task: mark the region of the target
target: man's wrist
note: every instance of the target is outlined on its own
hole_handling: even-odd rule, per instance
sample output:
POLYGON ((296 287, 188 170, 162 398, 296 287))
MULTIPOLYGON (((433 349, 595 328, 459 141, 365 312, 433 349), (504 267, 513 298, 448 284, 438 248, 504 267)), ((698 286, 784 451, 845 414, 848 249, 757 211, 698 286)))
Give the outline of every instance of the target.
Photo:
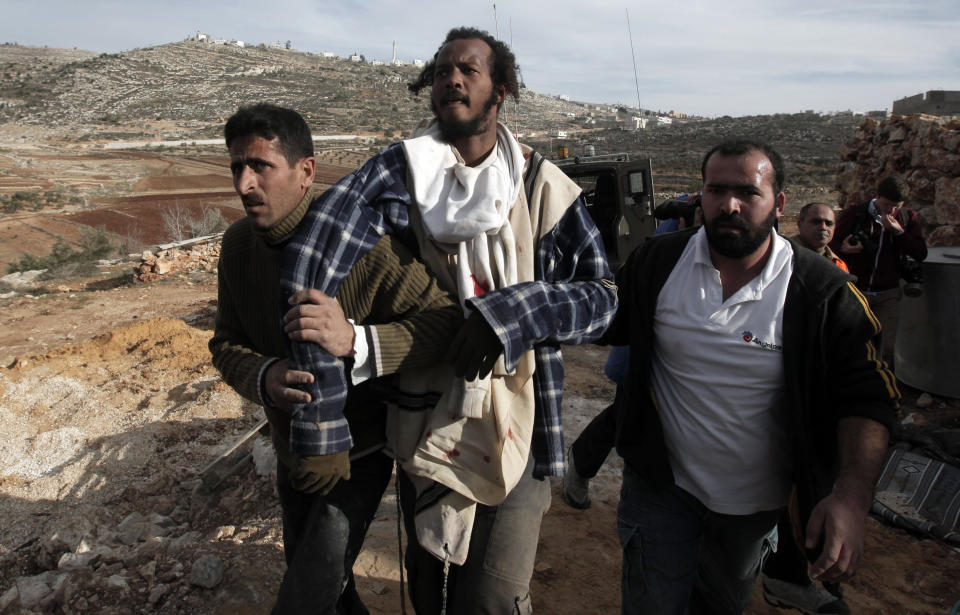
POLYGON ((874 490, 872 485, 865 485, 863 480, 859 480, 855 477, 846 477, 840 476, 837 480, 832 490, 833 494, 836 498, 850 503, 860 510, 866 513, 870 510, 874 497, 874 490))
POLYGON ((267 360, 263 365, 258 376, 258 381, 257 390, 261 405, 274 409, 277 407, 275 403, 271 398, 268 392, 268 388, 266 382, 267 374, 270 368, 276 363, 280 361, 280 359, 274 357, 267 360))

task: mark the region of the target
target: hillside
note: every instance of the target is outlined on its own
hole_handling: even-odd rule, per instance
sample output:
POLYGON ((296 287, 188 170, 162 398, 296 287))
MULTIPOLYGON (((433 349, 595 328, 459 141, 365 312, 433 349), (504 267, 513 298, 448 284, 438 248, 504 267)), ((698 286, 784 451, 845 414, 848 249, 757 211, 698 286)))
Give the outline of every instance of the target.
MULTIPOLYGON (((267 99, 300 110, 316 134, 371 133, 389 138, 409 130, 429 114, 426 92, 415 98, 405 87, 418 71, 412 66, 377 66, 292 50, 258 47, 240 47, 185 41, 112 55, 0 45, 0 122, 14 122, 20 126, 39 127, 66 141, 126 139, 168 140, 218 138, 224 120, 239 105, 267 99)), ((780 147, 788 160, 832 170, 842 142, 850 137, 861 118, 848 114, 827 115, 805 114, 678 120, 668 127, 652 127, 642 131, 625 130, 629 117, 614 106, 563 100, 523 89, 520 105, 508 101, 505 116, 513 129, 545 151, 565 143, 572 154, 581 154, 585 145, 594 145, 598 152, 644 151, 668 163, 688 167, 721 137, 737 134, 765 139, 780 147), (565 130, 565 138, 548 138, 549 130, 565 130)))
MULTIPOLYGON (((236 207, 219 140, 225 118, 242 104, 266 99, 301 110, 316 135, 358 135, 365 139, 323 144, 319 160, 344 169, 324 181, 327 185, 381 147, 404 135, 429 113, 426 93, 414 98, 405 87, 418 70, 412 66, 378 66, 285 49, 233 46, 184 41, 116 54, 96 54, 84 51, 0 45, 0 224, 0 267, 0 272, 23 255, 45 256, 58 240, 76 248, 99 222, 129 251, 174 239, 140 216, 183 206, 196 218, 212 207, 231 220, 230 207, 236 207), (119 212, 107 217, 77 213, 106 208, 119 212), (148 147, 145 142, 171 142, 182 140, 180 146, 148 147), (193 140, 210 139, 210 144, 193 144, 193 140)), ((555 154, 563 144, 572 155, 581 155, 589 144, 598 153, 629 152, 653 157, 655 187, 660 198, 699 189, 699 162, 703 153, 724 136, 747 135, 771 141, 787 159, 788 211, 809 200, 834 201, 833 178, 841 144, 851 137, 860 118, 854 116, 805 114, 686 120, 638 131, 624 129, 632 120, 628 109, 564 100, 523 89, 520 104, 508 100, 503 117, 523 140, 541 151, 555 154)))
MULTIPOLYGON (((378 133, 408 130, 429 113, 426 94, 414 98, 405 87, 418 71, 412 66, 378 66, 284 49, 233 46, 185 41, 121 53, 77 58, 75 52, 44 50, 61 61, 27 59, 32 48, 0 45, 0 66, 24 66, 0 72, 0 121, 47 128, 64 140, 139 138, 156 140, 218 138, 224 120, 240 105, 265 100, 299 109, 316 134, 371 132, 378 133)), ((577 104, 528 92, 524 102, 524 121, 532 129, 544 130, 550 123, 579 108, 577 104)))

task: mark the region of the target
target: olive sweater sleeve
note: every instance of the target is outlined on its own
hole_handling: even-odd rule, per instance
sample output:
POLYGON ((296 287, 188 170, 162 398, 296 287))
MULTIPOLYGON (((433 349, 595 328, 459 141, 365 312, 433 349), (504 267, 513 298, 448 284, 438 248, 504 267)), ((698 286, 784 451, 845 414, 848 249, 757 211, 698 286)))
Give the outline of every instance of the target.
POLYGON ((277 251, 255 237, 245 219, 235 224, 224 234, 218 271, 218 300, 214 334, 209 343, 213 364, 227 384, 243 397, 258 404, 264 403, 260 386, 264 372, 271 363, 286 356, 279 324, 278 288, 276 259, 277 251))
POLYGON ((374 377, 391 374, 401 369, 408 369, 434 364, 439 361, 462 322, 462 312, 448 294, 439 287, 436 281, 402 244, 386 235, 358 262, 339 288, 337 298, 348 317, 365 326, 370 350, 369 360, 374 377))

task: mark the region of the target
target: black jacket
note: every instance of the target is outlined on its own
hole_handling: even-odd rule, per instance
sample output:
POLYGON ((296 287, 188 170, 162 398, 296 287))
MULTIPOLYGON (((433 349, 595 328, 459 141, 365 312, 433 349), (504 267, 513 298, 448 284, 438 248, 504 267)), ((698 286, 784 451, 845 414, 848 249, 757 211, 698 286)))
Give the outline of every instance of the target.
MULTIPOLYGON (((852 284, 853 278, 821 256, 791 241, 794 255, 783 318, 783 351, 785 390, 782 399, 791 421, 790 430, 794 435, 794 476, 804 525, 814 505, 831 491, 836 472, 838 419, 848 416, 866 417, 891 428, 899 400, 895 379, 877 354, 879 324, 867 306, 866 300, 852 284)), ((660 486, 672 484, 674 479, 650 382, 654 313, 658 294, 696 229, 654 237, 631 255, 618 275, 619 307, 614 321, 600 343, 631 346, 628 377, 617 394, 617 451, 633 470, 660 486)))

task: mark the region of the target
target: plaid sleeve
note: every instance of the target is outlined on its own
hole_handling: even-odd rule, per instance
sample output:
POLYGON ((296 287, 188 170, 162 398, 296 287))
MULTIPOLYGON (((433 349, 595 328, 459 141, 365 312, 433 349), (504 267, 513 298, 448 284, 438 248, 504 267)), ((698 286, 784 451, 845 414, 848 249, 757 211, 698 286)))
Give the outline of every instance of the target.
MULTIPOLYGON (((284 249, 281 265, 281 310, 286 311, 288 296, 306 288, 316 288, 330 296, 335 296, 340 285, 351 269, 389 228, 392 219, 410 200, 405 185, 405 161, 400 146, 392 146, 340 181, 314 200, 295 233, 284 249)), ((293 452, 306 456, 325 455, 351 449, 352 441, 347 423, 343 415, 347 389, 343 362, 314 344, 287 340, 291 368, 312 373, 315 381, 303 388, 311 395, 311 403, 294 405, 291 412, 290 446, 293 452)))
POLYGON ((578 197, 561 218, 555 228, 541 239, 538 248, 538 281, 520 283, 470 299, 467 303, 480 311, 504 345, 504 358, 507 369, 514 368, 524 352, 543 342, 577 344, 593 341, 599 337, 610 323, 617 306, 617 295, 598 230, 578 197))

